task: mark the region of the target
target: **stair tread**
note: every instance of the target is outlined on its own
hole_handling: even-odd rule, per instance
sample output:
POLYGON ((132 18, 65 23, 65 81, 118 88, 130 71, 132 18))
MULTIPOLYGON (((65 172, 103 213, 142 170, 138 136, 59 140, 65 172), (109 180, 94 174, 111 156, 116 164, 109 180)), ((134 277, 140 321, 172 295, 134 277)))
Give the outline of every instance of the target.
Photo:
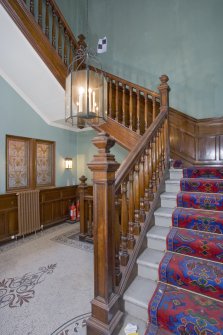
POLYGON ((125 300, 135 304, 146 309, 148 308, 148 300, 149 302, 157 286, 156 282, 149 279, 146 279, 142 277, 137 276, 131 284, 125 293, 123 298, 125 300))
POLYGON ((167 184, 176 184, 180 186, 180 179, 169 179, 164 182, 167 184))
POLYGON ((176 196, 178 192, 165 192, 161 194, 160 197, 163 198, 176 199, 176 196))
POLYGON ((183 173, 183 169, 178 168, 180 169, 176 168, 178 169, 174 168, 170 168, 169 170, 171 173, 171 171, 175 172, 179 172, 183 173))
POLYGON ((141 254, 137 260, 137 264, 139 264, 148 266, 159 269, 158 268, 160 263, 164 255, 164 253, 163 251, 147 248, 147 250, 146 248, 142 254, 141 254))
POLYGON ((170 228, 168 227, 157 226, 153 226, 147 234, 147 238, 150 237, 152 237, 156 239, 166 240, 166 238, 170 230, 170 228))
POLYGON ((155 216, 162 216, 171 218, 172 216, 172 214, 174 210, 173 208, 165 207, 161 207, 157 209, 154 213, 155 216))

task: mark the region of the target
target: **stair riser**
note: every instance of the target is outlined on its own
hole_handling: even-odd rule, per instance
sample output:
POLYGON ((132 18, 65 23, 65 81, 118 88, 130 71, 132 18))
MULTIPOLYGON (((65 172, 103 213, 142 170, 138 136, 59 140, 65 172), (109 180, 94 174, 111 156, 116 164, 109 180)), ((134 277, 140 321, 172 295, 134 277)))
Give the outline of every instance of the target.
POLYGON ((158 268, 154 268, 150 266, 146 265, 138 264, 138 276, 148 279, 150 279, 154 281, 157 281, 158 279, 158 268))
POLYGON ((147 244, 148 248, 149 248, 162 251, 166 250, 166 240, 158 239, 156 239, 152 237, 148 236, 147 239, 147 244))
POLYGON ((166 192, 174 192, 178 193, 180 190, 180 183, 175 184, 167 183, 166 184, 166 192))
POLYGON ((125 312, 130 313, 128 314, 132 315, 137 318, 146 322, 148 321, 148 312, 147 308, 142 307, 135 304, 131 302, 127 301, 125 301, 125 312))
POLYGON ((176 201, 176 199, 168 198, 166 198, 162 197, 161 200, 161 207, 165 207, 174 208, 177 206, 176 201))
POLYGON ((171 219, 172 221, 171 217, 166 217, 155 215, 155 224, 156 226, 169 227, 171 226, 171 219))
POLYGON ((170 169, 170 179, 173 179, 178 180, 182 178, 183 178, 183 174, 182 171, 178 170, 180 171, 171 171, 170 169))

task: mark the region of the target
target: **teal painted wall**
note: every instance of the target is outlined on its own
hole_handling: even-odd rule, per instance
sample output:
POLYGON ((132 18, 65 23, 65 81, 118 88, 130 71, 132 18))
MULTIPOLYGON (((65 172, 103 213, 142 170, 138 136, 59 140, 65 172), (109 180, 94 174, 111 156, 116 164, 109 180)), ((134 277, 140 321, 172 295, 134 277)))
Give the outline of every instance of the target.
MULTIPOLYGON (((84 175, 88 178, 87 182, 88 184, 92 184, 92 174, 90 170, 88 169, 87 165, 92 159, 94 154, 97 154, 97 150, 95 146, 91 142, 94 137, 98 134, 96 131, 92 130, 88 131, 82 132, 77 133, 77 179, 79 180, 80 176, 84 175)), ((115 145, 111 150, 111 153, 116 156, 115 157, 116 161, 121 164, 129 152, 120 146, 121 145, 116 144, 115 145)))
MULTIPOLYGON (((221 62, 223 54, 223 22, 222 18, 223 6, 223 0, 120 0, 90 0, 89 5, 89 43, 90 47, 96 48, 98 39, 106 35, 108 39, 108 53, 99 56, 105 70, 128 80, 156 90, 159 83, 159 76, 164 73, 168 74, 171 88, 170 99, 170 105, 179 110, 198 119, 222 116, 221 105, 221 88, 220 84, 223 73, 221 62)), ((86 8, 87 0, 56 0, 77 37, 80 32, 86 34, 86 8)))
MULTIPOLYGON (((169 74, 171 87, 170 98, 170 105, 179 110, 198 119, 222 116, 221 103, 221 79, 223 75, 222 59, 223 53, 223 22, 222 18, 223 6, 222 0, 107 0, 89 0, 89 38, 88 43, 90 47, 96 48, 98 39, 104 36, 108 37, 108 53, 99 56, 105 70, 121 77, 149 88, 156 89, 159 83, 159 76, 164 73, 169 74)), ((94 135, 94 131, 77 135, 77 174, 79 178, 84 173, 90 183, 91 175, 86 165, 90 161, 95 151, 94 146, 88 144, 94 135)), ((76 1, 66 0, 56 0, 67 18, 71 12, 79 12, 78 21, 79 32, 86 33, 86 6, 87 0, 76 1)), ((119 161, 121 162, 126 155, 125 151, 119 161)), ((116 152, 121 152, 120 147, 116 152)))
POLYGON ((1 117, 0 130, 0 193, 5 193, 5 142, 6 134, 42 139, 54 141, 56 142, 56 186, 64 186, 76 183, 76 133, 69 131, 53 127, 47 125, 17 93, 8 84, 4 79, 0 77, 0 113, 1 117), (64 167, 64 157, 74 157, 74 165, 72 170, 66 170, 64 167))
POLYGON ((181 111, 197 118, 202 118, 222 116, 221 99, 222 92, 221 81, 223 74, 222 60, 223 56, 223 22, 222 18, 223 0, 110 0, 90 0, 89 5, 89 19, 90 45, 96 47, 97 39, 106 35, 108 39, 108 53, 99 56, 106 70, 121 77, 155 90, 159 83, 159 76, 165 72, 170 78, 171 89, 170 98, 170 105, 181 111))

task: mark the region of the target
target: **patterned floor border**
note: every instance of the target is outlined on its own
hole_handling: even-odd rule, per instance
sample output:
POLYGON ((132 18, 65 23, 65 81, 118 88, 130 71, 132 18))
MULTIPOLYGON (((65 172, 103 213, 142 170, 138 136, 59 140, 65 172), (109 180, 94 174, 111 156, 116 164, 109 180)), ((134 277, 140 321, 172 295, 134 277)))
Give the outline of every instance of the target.
POLYGON ((86 321, 91 315, 91 313, 86 313, 75 317, 72 319, 68 321, 55 330, 51 335, 85 335, 86 333, 86 321))
POLYGON ((79 241, 79 233, 77 233, 75 234, 74 230, 73 230, 66 232, 52 238, 51 241, 53 241, 66 245, 83 250, 87 251, 88 252, 93 253, 93 245, 89 243, 85 242, 79 241))

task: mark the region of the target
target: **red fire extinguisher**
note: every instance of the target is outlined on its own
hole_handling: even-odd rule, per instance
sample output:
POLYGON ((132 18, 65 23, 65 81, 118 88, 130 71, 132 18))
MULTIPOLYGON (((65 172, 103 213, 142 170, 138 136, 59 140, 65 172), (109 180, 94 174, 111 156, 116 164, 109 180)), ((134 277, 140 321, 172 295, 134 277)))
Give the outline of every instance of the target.
POLYGON ((80 202, 78 199, 76 204, 77 216, 77 221, 80 221, 80 202))
POLYGON ((72 205, 70 207, 70 220, 75 221, 76 219, 76 207, 73 202, 72 205))

